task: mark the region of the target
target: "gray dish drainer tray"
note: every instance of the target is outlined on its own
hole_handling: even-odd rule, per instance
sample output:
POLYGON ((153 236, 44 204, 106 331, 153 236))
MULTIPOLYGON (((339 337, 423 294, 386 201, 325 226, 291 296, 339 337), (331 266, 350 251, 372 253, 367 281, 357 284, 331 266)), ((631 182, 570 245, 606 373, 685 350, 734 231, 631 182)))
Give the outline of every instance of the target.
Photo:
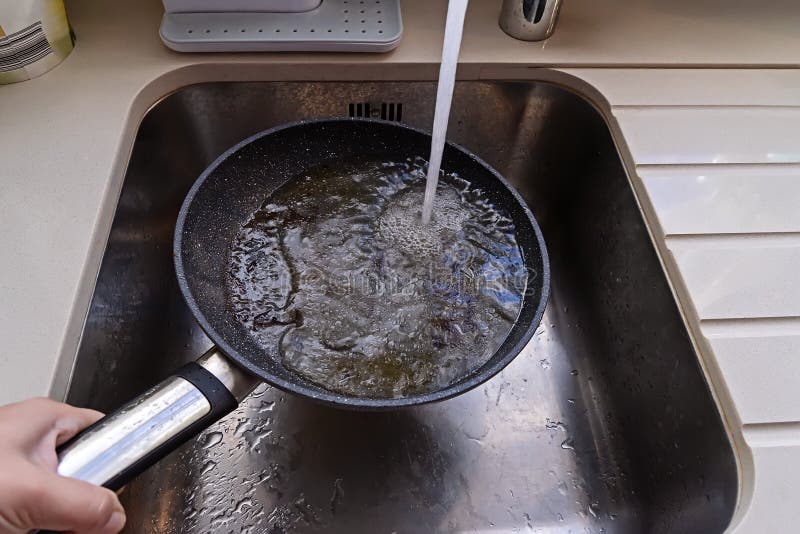
POLYGON ((312 11, 297 13, 165 13, 160 28, 160 36, 167 47, 180 52, 226 52, 281 51, 385 52, 397 47, 402 35, 402 22, 399 0, 323 0, 321 5, 312 11))

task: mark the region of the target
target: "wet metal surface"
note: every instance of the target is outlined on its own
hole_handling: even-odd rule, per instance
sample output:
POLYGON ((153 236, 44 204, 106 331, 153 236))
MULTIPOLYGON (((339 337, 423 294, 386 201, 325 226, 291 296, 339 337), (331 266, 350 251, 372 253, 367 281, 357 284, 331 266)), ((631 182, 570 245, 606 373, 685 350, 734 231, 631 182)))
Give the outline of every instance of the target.
MULTIPOLYGON (((735 505, 737 478, 733 454, 606 127, 591 106, 564 90, 538 83, 463 82, 457 85, 449 137, 492 163, 525 196, 541 224, 551 257, 552 295, 544 320, 528 346, 503 372, 476 390, 446 402, 389 413, 355 413, 326 408, 261 385, 235 412, 131 483, 120 497, 128 511, 128 532, 273 532, 409 533, 428 532, 716 533, 724 531, 735 505)), ((162 378, 181 363, 199 356, 210 344, 182 302, 175 282, 171 254, 172 232, 182 197, 205 166, 230 145, 266 127, 303 118, 347 115, 349 103, 403 103, 403 121, 422 128, 431 125, 435 86, 429 83, 252 83, 191 86, 155 106, 140 128, 84 332, 68 400, 108 411, 162 378)))

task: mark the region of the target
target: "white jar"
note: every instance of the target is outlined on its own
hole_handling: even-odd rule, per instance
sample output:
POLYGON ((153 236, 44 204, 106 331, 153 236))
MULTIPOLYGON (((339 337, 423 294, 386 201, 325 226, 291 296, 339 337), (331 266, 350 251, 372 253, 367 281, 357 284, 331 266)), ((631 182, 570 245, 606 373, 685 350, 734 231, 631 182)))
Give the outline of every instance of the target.
POLYGON ((42 74, 60 63, 73 50, 74 38, 68 23, 63 0, 14 0, 0 2, 0 85, 27 80, 42 74))

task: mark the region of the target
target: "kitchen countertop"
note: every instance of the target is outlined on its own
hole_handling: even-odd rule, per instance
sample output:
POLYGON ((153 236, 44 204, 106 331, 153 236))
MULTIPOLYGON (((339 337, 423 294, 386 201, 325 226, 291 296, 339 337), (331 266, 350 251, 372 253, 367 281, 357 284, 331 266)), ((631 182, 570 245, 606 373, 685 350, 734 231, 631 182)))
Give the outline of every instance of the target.
MULTIPOLYGON (((611 2, 568 0, 553 38, 544 43, 525 43, 508 38, 498 27, 499 0, 474 0, 468 12, 459 79, 544 79, 572 87, 592 99, 608 119, 700 355, 700 359, 732 437, 740 464, 741 495, 731 532, 785 532, 800 521, 795 480, 800 479, 800 279, 797 273, 800 257, 800 125, 800 4, 787 0, 770 2, 769 10, 753 2, 619 0, 611 2)), ((59 67, 32 81, 0 87, 0 244, 6 253, 0 265, 0 331, 6 344, 0 358, 0 403, 42 394, 63 398, 138 123, 152 104, 179 87, 204 81, 284 80, 436 79, 445 1, 404 0, 405 37, 398 49, 388 54, 242 54, 180 55, 165 48, 156 35, 162 7, 157 0, 138 2, 74 0, 66 4, 78 39, 75 50, 59 67)))

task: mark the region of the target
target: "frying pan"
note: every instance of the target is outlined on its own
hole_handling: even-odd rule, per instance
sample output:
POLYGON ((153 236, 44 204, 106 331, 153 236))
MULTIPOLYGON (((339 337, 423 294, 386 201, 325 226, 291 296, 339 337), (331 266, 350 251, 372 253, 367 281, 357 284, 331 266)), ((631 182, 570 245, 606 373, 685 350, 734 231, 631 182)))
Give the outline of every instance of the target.
POLYGON ((444 153, 442 168, 469 180, 514 220, 517 241, 529 274, 519 316, 504 342, 487 362, 471 374, 443 389, 401 398, 358 398, 330 392, 283 367, 277 346, 267 350, 257 344, 234 315, 226 295, 227 264, 231 243, 245 221, 276 189, 303 172, 326 162, 370 158, 385 161, 400 161, 429 153, 430 135, 395 123, 364 119, 332 119, 299 122, 274 128, 250 137, 225 152, 204 171, 187 194, 177 220, 174 241, 174 258, 178 284, 188 307, 215 346, 195 361, 178 370, 175 374, 82 432, 59 449, 58 474, 82 479, 115 490, 186 441, 234 409, 261 381, 289 392, 335 407, 360 410, 387 410, 443 400, 468 391, 496 374, 522 350, 541 321, 549 290, 549 267, 544 241, 532 213, 514 189, 489 165, 460 147, 448 143, 444 153))

